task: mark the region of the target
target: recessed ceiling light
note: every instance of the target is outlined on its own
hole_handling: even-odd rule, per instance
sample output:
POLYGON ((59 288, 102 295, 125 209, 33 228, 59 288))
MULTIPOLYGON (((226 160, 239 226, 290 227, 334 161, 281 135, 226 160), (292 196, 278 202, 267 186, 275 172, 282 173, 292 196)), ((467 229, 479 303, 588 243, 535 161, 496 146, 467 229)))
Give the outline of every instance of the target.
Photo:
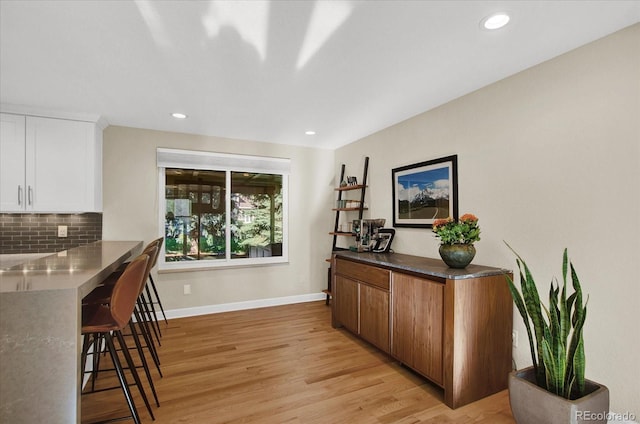
POLYGON ((501 28, 505 26, 510 20, 510 16, 506 13, 502 12, 500 13, 496 13, 486 17, 481 20, 481 27, 488 30, 493 30, 501 28))
POLYGON ((186 119, 187 117, 187 115, 182 113, 172 113, 172 115, 171 116, 177 119, 186 119))
POLYGON ((316 133, 315 131, 309 130, 304 133, 307 135, 315 135, 316 133))

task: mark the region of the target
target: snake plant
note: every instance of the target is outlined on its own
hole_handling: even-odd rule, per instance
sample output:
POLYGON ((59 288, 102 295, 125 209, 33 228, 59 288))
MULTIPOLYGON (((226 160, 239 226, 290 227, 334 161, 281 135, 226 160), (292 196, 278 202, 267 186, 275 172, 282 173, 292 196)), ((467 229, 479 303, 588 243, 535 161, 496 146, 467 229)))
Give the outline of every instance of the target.
POLYGON ((568 261, 567 248, 563 252, 563 283, 561 291, 556 278, 552 280, 549 291, 549 307, 547 308, 540 299, 536 284, 530 270, 524 260, 507 244, 515 255, 520 275, 521 294, 517 289, 512 279, 507 275, 509 287, 515 304, 524 321, 527 332, 536 380, 536 384, 550 392, 568 399, 576 399, 585 395, 585 360, 583 332, 587 309, 583 297, 579 280, 572 263, 568 261), (567 278, 569 268, 574 292, 567 297, 567 278))

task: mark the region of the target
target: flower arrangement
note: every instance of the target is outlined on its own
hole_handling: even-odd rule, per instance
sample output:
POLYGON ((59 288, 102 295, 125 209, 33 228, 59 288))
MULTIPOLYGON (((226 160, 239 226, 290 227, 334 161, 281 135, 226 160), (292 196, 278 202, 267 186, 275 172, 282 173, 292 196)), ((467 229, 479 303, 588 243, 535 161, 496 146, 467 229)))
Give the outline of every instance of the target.
POLYGON ((451 218, 441 219, 436 219, 433 224, 432 230, 440 240, 442 245, 449 245, 460 244, 471 245, 480 239, 480 230, 478 226, 478 219, 474 214, 466 213, 457 221, 451 218))

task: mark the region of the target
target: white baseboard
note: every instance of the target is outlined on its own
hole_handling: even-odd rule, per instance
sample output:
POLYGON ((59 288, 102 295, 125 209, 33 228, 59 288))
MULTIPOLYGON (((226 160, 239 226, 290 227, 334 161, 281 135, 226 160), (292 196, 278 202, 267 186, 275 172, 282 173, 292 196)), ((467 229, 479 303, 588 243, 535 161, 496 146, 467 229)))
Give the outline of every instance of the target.
POLYGON ((187 308, 169 310, 165 311, 167 319, 188 317, 234 311, 244 310, 283 305, 325 300, 327 296, 323 293, 313 293, 309 294, 257 300, 230 303, 187 308))

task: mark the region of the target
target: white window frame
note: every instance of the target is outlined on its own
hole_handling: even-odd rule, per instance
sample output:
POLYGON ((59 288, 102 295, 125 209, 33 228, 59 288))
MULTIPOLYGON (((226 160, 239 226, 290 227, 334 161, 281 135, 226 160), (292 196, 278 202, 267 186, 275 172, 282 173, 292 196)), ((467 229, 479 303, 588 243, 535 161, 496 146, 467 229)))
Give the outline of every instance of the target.
POLYGON ((157 156, 159 197, 158 218, 160 235, 164 240, 165 234, 165 222, 166 200, 165 193, 166 177, 165 172, 166 168, 194 169, 226 172, 225 209, 226 222, 225 227, 225 236, 226 240, 225 259, 169 262, 165 261, 165 248, 161 249, 158 260, 159 270, 195 270, 230 267, 256 266, 269 264, 288 263, 288 178, 290 171, 290 159, 195 151, 161 148, 157 148, 157 156), (231 172, 268 173, 282 176, 283 239, 282 244, 282 256, 247 258, 231 258, 231 200, 231 172))

